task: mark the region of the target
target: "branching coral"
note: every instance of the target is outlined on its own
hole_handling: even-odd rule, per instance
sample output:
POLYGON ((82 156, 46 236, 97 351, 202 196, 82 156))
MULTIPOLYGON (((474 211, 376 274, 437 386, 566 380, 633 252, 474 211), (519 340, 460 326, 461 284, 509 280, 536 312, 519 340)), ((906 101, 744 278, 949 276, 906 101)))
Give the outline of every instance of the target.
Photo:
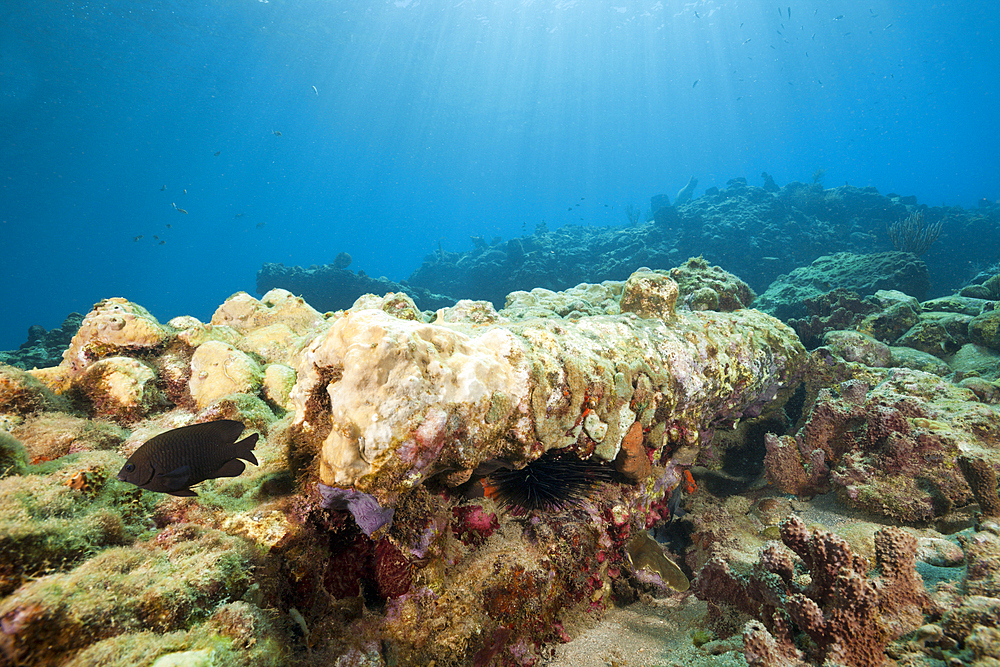
POLYGON ((716 604, 730 605, 757 618, 746 626, 744 633, 745 657, 751 665, 791 664, 804 658, 794 643, 798 635, 806 634, 812 641, 807 650, 812 660, 863 667, 885 663, 884 650, 888 642, 919 626, 932 604, 914 567, 917 540, 901 529, 886 528, 876 533, 876 569, 870 573, 867 560, 854 553, 844 540, 818 527, 810 530, 794 515, 781 524, 782 543, 802 560, 797 564, 789 552, 773 541, 761 549, 757 563, 742 571, 716 555, 699 572, 694 588, 697 596, 716 604))

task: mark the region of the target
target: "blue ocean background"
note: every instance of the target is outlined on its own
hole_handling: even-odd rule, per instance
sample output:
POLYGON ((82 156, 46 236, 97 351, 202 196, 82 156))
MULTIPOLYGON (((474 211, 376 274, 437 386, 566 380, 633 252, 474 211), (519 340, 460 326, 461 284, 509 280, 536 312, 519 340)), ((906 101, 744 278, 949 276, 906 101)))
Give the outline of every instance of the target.
POLYGON ((825 186, 852 184, 917 197, 922 204, 971 207, 1000 198, 1000 6, 991 2, 798 2, 631 0, 434 0, 356 1, 284 0, 53 2, 30 1, 0 4, 0 238, 4 251, 0 288, 7 306, 0 328, 0 349, 14 349, 25 340, 29 324, 55 328, 70 311, 85 312, 102 297, 123 296, 148 308, 161 322, 185 313, 205 320, 234 291, 255 292, 255 274, 265 261, 299 265, 326 264, 344 250, 366 274, 404 280, 430 252, 470 249, 470 236, 509 238, 531 233, 537 224, 624 225, 626 204, 648 208, 650 195, 675 193, 695 175, 702 190, 741 175, 757 186, 764 170, 782 184, 825 170, 825 186))

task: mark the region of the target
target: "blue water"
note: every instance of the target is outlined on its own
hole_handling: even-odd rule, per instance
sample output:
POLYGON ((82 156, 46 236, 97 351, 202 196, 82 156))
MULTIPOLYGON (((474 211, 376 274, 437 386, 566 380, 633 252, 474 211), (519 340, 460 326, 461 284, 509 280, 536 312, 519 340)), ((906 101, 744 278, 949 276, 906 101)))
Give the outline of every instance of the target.
POLYGON ((239 289, 254 293, 256 270, 265 262, 306 265, 328 263, 342 250, 354 256, 353 269, 398 280, 408 276, 428 252, 470 249, 469 235, 512 237, 532 232, 536 224, 624 225, 624 206, 663 192, 673 195, 694 175, 701 191, 740 175, 756 186, 765 170, 780 183, 810 180, 823 167, 827 187, 848 183, 918 197, 922 203, 973 206, 981 198, 1000 199, 999 6, 992 2, 816 1, 788 2, 642 0, 410 0, 390 1, 248 0, 64 2, 30 0, 0 4, 0 239, 0 294, 7 305, 0 327, 0 349, 17 348, 31 323, 55 328, 71 310, 85 312, 102 297, 123 296, 149 308, 162 321, 186 313, 206 320, 225 298, 239 289))

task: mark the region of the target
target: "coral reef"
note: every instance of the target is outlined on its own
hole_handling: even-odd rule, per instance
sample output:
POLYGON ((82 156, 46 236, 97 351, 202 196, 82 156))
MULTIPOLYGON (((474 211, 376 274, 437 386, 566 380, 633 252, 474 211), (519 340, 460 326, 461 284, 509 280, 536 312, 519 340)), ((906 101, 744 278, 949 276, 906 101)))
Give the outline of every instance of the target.
MULTIPOLYGON (((908 369, 879 369, 843 363, 842 371, 854 377, 829 388, 820 389, 805 415, 803 425, 794 435, 767 435, 765 464, 768 480, 784 492, 810 496, 835 488, 846 504, 901 521, 919 523, 931 521, 972 500, 970 490, 954 463, 960 452, 976 451, 994 461, 998 455, 994 443, 1000 442, 1000 416, 993 407, 971 400, 967 389, 957 387, 938 376, 908 369)), ((814 367, 830 369, 829 359, 818 352, 813 355, 814 367)))
MULTIPOLYGON (((677 265, 682 258, 703 255, 706 261, 744 278, 758 294, 790 267, 802 266, 824 255, 847 252, 859 255, 893 250, 885 228, 917 210, 914 198, 879 194, 875 189, 846 186, 826 189, 818 184, 789 183, 776 191, 747 185, 745 178, 734 178, 724 188, 710 187, 703 196, 670 207, 665 196, 651 201, 650 220, 619 228, 571 225, 550 231, 540 224, 534 234, 503 241, 473 237, 471 250, 460 252, 437 249, 400 286, 386 282, 356 285, 358 276, 333 266, 304 268, 267 265, 260 272, 258 291, 280 286, 300 294, 321 309, 347 308, 363 292, 407 291, 424 308, 442 308, 421 295, 420 289, 457 299, 487 300, 500 310, 508 293, 539 288, 563 292, 582 282, 622 281, 641 267, 664 269, 677 265)), ((996 261, 995 252, 980 239, 994 237, 1000 225, 996 212, 919 207, 929 225, 946 219, 947 247, 939 243, 926 256, 940 292, 962 285, 964 268, 971 261, 986 263, 996 261)), ((915 275, 879 284, 875 289, 893 287, 922 298, 929 286, 925 276, 915 275)), ((857 289, 871 281, 823 285, 819 280, 803 298, 814 296, 839 286, 857 289)))
POLYGON ((790 329, 767 315, 739 307, 753 297, 743 282, 698 259, 677 272, 694 291, 709 289, 723 312, 678 306, 679 287, 667 272, 639 271, 626 281, 512 295, 501 314, 486 302, 464 301, 425 315, 408 295, 364 296, 347 312, 324 315, 282 289, 257 299, 238 292, 218 308, 209 324, 183 316, 162 325, 140 306, 118 298, 102 302, 88 315, 57 366, 28 372, 2 367, 4 477, 0 477, 5 543, 0 551, 0 654, 15 664, 31 654, 42 664, 101 661, 116 665, 163 656, 196 662, 211 654, 257 666, 293 653, 301 664, 321 664, 352 655, 395 664, 531 664, 587 613, 598 613, 616 600, 686 588, 686 576, 644 531, 666 514, 689 465, 720 450, 704 451, 715 430, 778 411, 800 379, 805 352, 790 329), (197 498, 161 496, 119 482, 113 474, 142 443, 171 428, 220 419, 237 419, 258 436, 258 468, 200 484, 197 498), (499 474, 540 462, 556 477, 578 465, 577 486, 564 479, 548 483, 557 501, 509 503, 539 487, 522 476, 499 474))
POLYGON ((811 641, 806 651, 814 662, 864 667, 886 664, 885 648, 890 641, 917 628, 934 606, 914 568, 917 541, 903 530, 886 527, 875 534, 876 567, 871 573, 866 559, 854 553, 844 540, 820 528, 809 529, 794 515, 782 523, 779 536, 787 549, 772 541, 760 550, 756 564, 737 565, 716 557, 708 561, 698 574, 694 587, 696 595, 717 605, 731 605, 757 619, 744 628, 744 654, 750 665, 799 664, 804 658, 797 635, 806 635, 811 641))
POLYGON ((6 352, 0 350, 0 363, 8 364, 15 367, 27 370, 57 365, 60 361, 73 336, 79 328, 84 318, 81 314, 75 312, 69 314, 64 320, 61 326, 47 331, 40 324, 29 327, 27 340, 17 350, 6 352))
POLYGON ((388 292, 406 292, 425 309, 431 310, 452 305, 456 298, 436 294, 422 286, 396 283, 383 277, 373 278, 360 271, 356 273, 348 270, 342 259, 339 264, 336 257, 333 263, 321 266, 299 267, 286 267, 282 264, 266 263, 257 273, 257 291, 261 294, 277 289, 287 290, 301 296, 310 304, 322 311, 332 311, 350 308, 356 300, 366 294, 384 294, 388 292))
MULTIPOLYGON (((755 309, 752 287, 718 265, 744 268, 757 288, 813 239, 806 261, 831 250, 868 251, 885 225, 910 213, 915 202, 865 189, 776 184, 765 177, 765 189, 737 180, 677 206, 660 206, 653 221, 620 230, 569 228, 509 241, 476 241, 471 253, 436 252, 419 272, 421 279, 478 299, 428 301, 427 293, 348 272, 346 256, 308 273, 339 285, 339 306, 311 303, 282 289, 230 296, 207 322, 180 316, 164 324, 126 299, 103 300, 85 319, 59 364, 26 372, 0 365, 0 664, 153 664, 539 664, 615 605, 672 596, 670 608, 708 609, 719 640, 696 638, 706 655, 737 649, 724 635, 744 626, 742 652, 752 664, 877 664, 891 658, 985 659, 1000 618, 1000 529, 993 524, 1000 396, 987 278, 971 293, 922 303, 899 290, 919 285, 922 265, 902 253, 836 259, 871 269, 852 274, 864 289, 854 298, 824 280, 842 277, 827 262, 807 290, 815 299, 799 330, 816 349, 808 356, 792 329, 755 309), (197 499, 157 495, 119 482, 113 475, 141 444, 172 428, 219 419, 238 419, 256 436, 259 467, 199 485, 197 499), (924 528, 918 543, 900 529, 844 528, 843 540, 786 517, 821 505, 924 528), (711 604, 682 596, 691 573, 702 571, 694 586, 711 604), (938 588, 929 602, 914 568, 938 588), (735 232, 749 239, 739 257, 730 241, 735 232), (698 243, 706 255, 674 264, 698 243)), ((922 209, 931 224, 941 220, 938 210, 922 209)))
POLYGON ((808 266, 798 268, 774 281, 758 299, 756 307, 784 320, 791 318, 802 318, 808 315, 806 299, 815 298, 832 289, 841 288, 855 292, 863 297, 875 294, 878 290, 896 290, 920 299, 925 297, 930 288, 930 279, 926 265, 912 254, 903 252, 886 252, 863 255, 840 253, 819 257, 808 266))

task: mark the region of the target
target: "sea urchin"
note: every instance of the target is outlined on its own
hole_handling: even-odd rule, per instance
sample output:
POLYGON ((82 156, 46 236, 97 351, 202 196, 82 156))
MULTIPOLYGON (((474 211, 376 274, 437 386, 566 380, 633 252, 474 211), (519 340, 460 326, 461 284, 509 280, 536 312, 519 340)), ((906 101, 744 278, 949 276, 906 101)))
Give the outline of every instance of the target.
POLYGON ((521 469, 502 469, 494 472, 484 481, 488 495, 507 508, 515 510, 528 511, 540 508, 550 510, 560 509, 565 506, 578 504, 590 495, 600 483, 613 481, 614 469, 605 462, 580 459, 575 453, 564 450, 550 450, 521 469))

